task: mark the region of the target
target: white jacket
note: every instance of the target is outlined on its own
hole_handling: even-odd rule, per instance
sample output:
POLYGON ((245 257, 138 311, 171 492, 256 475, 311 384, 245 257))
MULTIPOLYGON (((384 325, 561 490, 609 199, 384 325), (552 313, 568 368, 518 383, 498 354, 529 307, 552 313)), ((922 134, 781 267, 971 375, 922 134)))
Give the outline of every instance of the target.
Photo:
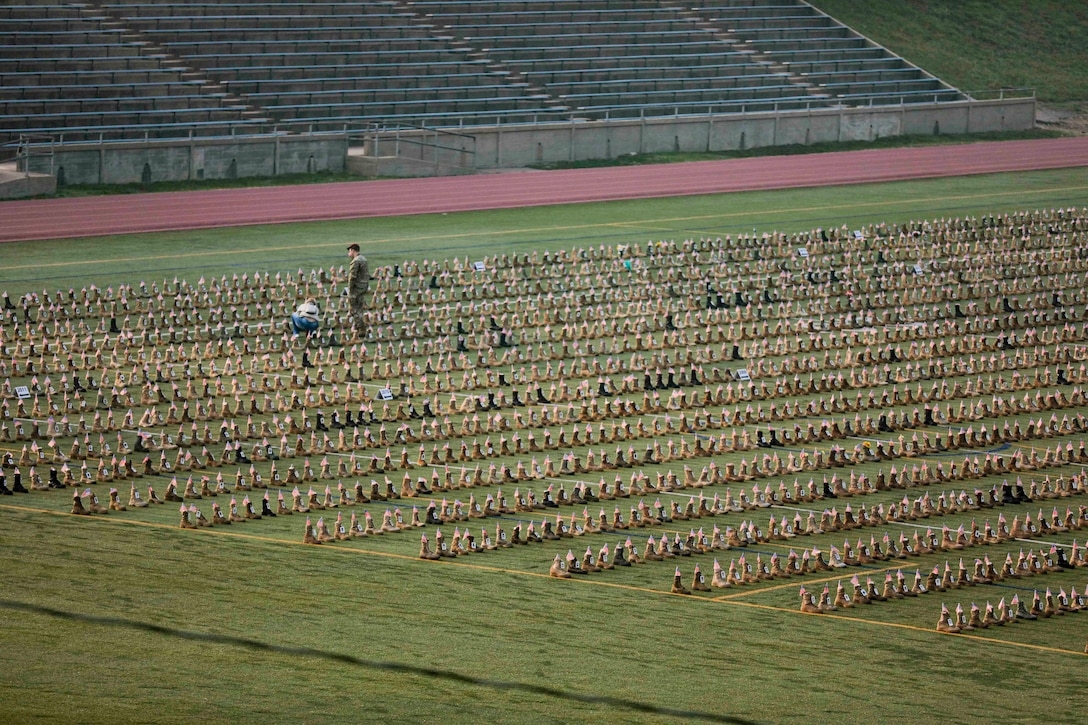
POLYGON ((295 314, 300 318, 315 322, 319 321, 319 317, 320 311, 316 304, 308 300, 301 303, 297 308, 295 314))

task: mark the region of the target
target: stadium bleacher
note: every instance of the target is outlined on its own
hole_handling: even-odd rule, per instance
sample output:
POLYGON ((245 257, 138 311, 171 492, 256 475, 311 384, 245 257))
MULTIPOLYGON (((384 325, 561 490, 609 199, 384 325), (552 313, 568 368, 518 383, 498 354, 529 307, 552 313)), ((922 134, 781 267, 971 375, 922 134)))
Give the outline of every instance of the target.
POLYGON ((69 140, 145 138, 266 132, 303 123, 308 130, 330 130, 358 124, 406 123, 439 126, 735 112, 754 110, 945 102, 966 96, 802 2, 787 0, 695 0, 682 6, 648 6, 629 0, 515 0, 499 4, 474 0, 263 2, 244 0, 114 0, 91 4, 38 0, 18 0, 0 9, 0 135, 6 140, 24 133, 56 133, 69 140))
POLYGON ((742 0, 725 3, 720 0, 692 0, 693 11, 734 38, 757 57, 785 70, 800 81, 810 84, 818 91, 845 105, 892 105, 963 100, 965 95, 882 48, 801 0, 742 0), (895 73, 868 74, 888 69, 899 71, 895 73))

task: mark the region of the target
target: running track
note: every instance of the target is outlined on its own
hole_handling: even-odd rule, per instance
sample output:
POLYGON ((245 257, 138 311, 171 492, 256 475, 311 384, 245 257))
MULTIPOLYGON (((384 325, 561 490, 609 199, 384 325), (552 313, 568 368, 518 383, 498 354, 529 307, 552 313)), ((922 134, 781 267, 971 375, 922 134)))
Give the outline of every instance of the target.
POLYGON ((870 150, 645 166, 340 183, 251 189, 158 193, 71 199, 52 199, 0 202, 0 242, 193 229, 202 228, 388 216, 730 192, 864 183, 989 173, 1088 166, 1088 137, 1080 137, 882 150, 870 150))

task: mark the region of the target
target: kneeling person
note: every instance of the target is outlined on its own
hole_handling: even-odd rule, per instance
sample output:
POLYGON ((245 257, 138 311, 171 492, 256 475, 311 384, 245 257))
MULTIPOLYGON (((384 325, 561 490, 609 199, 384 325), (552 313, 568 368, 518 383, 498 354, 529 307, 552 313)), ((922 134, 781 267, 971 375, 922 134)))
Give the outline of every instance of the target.
POLYGON ((293 333, 297 335, 299 334, 312 335, 319 329, 320 323, 320 310, 313 298, 308 298, 297 307, 295 312, 291 315, 291 325, 293 333))

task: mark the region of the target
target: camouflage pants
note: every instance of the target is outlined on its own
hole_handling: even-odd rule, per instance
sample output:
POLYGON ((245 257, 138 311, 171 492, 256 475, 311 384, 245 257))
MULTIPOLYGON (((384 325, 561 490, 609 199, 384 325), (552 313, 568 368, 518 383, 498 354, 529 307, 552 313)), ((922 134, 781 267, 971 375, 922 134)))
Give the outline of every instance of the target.
POLYGON ((360 336, 364 336, 367 329, 366 319, 367 303, 367 294, 363 293, 349 298, 350 315, 352 328, 355 333, 360 336))

